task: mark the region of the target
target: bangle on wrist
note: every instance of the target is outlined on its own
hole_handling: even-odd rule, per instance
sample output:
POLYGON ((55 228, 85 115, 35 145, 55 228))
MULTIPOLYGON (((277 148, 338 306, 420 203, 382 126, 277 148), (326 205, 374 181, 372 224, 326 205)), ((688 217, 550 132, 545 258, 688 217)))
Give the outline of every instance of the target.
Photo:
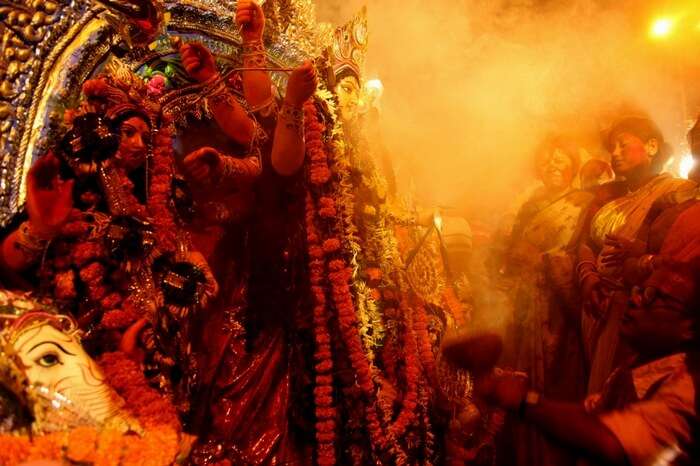
POLYGON ((255 68, 262 68, 266 66, 267 62, 267 54, 261 39, 251 42, 244 42, 242 45, 242 58, 244 67, 255 68))
POLYGON ((304 115, 303 108, 297 108, 285 100, 280 109, 278 115, 278 120, 283 122, 287 128, 294 129, 302 138, 304 134, 304 115))
POLYGON ((266 53, 265 48, 261 39, 257 39, 253 41, 244 41, 242 44, 242 55, 248 54, 257 53, 266 53))
POLYGON ((20 225, 14 245, 26 255, 33 258, 38 256, 42 253, 49 241, 48 235, 38 235, 33 229, 30 221, 25 221, 20 225))
POLYGON ((594 262, 590 261, 582 261, 577 265, 576 270, 576 274, 578 278, 579 284, 582 285, 585 279, 597 272, 596 267, 594 262))

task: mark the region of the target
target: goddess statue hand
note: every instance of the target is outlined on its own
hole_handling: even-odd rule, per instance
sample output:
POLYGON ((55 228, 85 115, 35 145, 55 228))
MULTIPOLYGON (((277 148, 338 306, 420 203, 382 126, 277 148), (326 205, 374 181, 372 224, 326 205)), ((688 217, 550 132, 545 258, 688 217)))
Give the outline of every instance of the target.
POLYGON ((74 180, 63 181, 59 176, 60 161, 50 152, 34 163, 28 173, 27 180, 27 210, 31 226, 32 232, 43 239, 49 239, 56 235, 61 228, 67 221, 73 209, 73 190, 74 180))
POLYGON ((222 154, 216 149, 209 147, 204 147, 194 151, 185 157, 183 162, 185 170, 192 180, 198 183, 204 183, 211 180, 219 173, 222 168, 223 162, 222 154))
POLYGON ((199 251, 193 250, 188 253, 188 260, 202 271, 205 277, 206 283, 204 286, 204 291, 203 296, 200 297, 200 304, 203 308, 207 306, 208 302, 216 297, 219 291, 219 285, 207 261, 199 251))
POLYGON ((295 108, 301 108, 306 101, 313 95, 316 90, 317 84, 317 80, 316 71, 311 61, 305 61, 302 65, 296 68, 291 74, 288 81, 285 98, 285 102, 295 108))
POLYGON ((190 77, 199 82, 204 82, 214 78, 218 75, 215 60, 209 49, 202 44, 198 43, 184 43, 179 50, 183 66, 190 77))
POLYGON ((236 18, 236 23, 241 29, 241 35, 244 42, 256 42, 262 40, 265 21, 264 13, 261 7, 253 0, 242 0, 237 3, 236 18))
POLYGON ((141 318, 127 329, 124 333, 120 342, 119 349, 135 362, 142 363, 145 357, 145 353, 138 347, 138 343, 140 335, 148 323, 147 318, 141 318))

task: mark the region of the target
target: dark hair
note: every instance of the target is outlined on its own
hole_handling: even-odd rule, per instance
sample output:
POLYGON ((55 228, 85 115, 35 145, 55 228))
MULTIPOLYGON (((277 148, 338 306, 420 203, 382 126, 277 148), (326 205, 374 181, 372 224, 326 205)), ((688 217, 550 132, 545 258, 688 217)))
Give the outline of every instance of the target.
POLYGON ((621 133, 628 133, 638 137, 645 143, 654 138, 658 143, 658 153, 652 158, 651 167, 653 172, 658 173, 662 170, 666 162, 670 157, 672 153, 671 145, 667 144, 661 131, 654 121, 645 117, 625 117, 615 122, 608 132, 605 138, 605 145, 607 150, 612 153, 614 149, 615 142, 614 141, 615 137, 621 133))
POLYGON ((110 118, 110 125, 113 132, 118 135, 120 134, 121 125, 127 120, 133 117, 137 117, 141 119, 151 128, 151 122, 147 114, 142 111, 138 109, 130 109, 120 112, 119 114, 110 118))

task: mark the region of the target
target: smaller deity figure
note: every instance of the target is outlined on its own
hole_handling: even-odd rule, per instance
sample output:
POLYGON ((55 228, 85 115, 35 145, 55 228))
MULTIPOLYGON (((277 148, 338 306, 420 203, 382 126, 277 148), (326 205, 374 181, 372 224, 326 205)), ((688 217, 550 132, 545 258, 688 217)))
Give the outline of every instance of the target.
POLYGON ((14 405, 14 413, 4 408, 0 416, 0 425, 7 427, 0 430, 0 445, 11 443, 13 448, 0 448, 0 464, 14 466, 28 459, 39 459, 97 464, 108 454, 116 464, 132 464, 134 452, 129 452, 127 445, 135 445, 154 465, 165 466, 175 464, 178 458, 186 456, 190 438, 181 434, 181 426, 173 406, 148 386, 137 364, 121 353, 104 354, 103 368, 87 354, 81 343, 81 333, 74 318, 59 313, 50 301, 37 299, 29 294, 0 290, 0 383, 3 406, 14 405), (151 406, 142 406, 145 401, 151 406))
MULTIPOLYGON (((69 316, 59 314, 55 308, 38 302, 27 295, 16 294, 8 291, 0 291, 0 299, 3 309, 11 311, 0 315, 5 324, 1 334, 5 353, 6 374, 19 371, 12 383, 8 383, 11 388, 23 390, 22 396, 33 398, 34 404, 54 396, 74 417, 77 425, 84 424, 107 426, 124 432, 142 430, 137 422, 122 413, 124 402, 105 382, 105 378, 100 368, 85 351, 80 340, 80 331, 75 321, 69 316)), ((39 406, 35 407, 33 432, 45 432, 57 428, 67 428, 76 426, 62 426, 54 419, 37 417, 39 406)))
MULTIPOLYGON (((166 118, 162 118, 158 104, 150 97, 143 81, 122 67, 109 65, 107 74, 84 82, 81 106, 66 112, 68 131, 53 151, 37 160, 28 174, 27 213, 30 218, 4 240, 1 257, 8 267, 21 273, 36 272, 40 280, 39 292, 52 296, 62 309, 74 315, 85 334, 85 343, 91 355, 115 350, 125 330, 144 318, 148 323, 142 339, 149 356, 148 370, 163 389, 170 390, 172 383, 186 391, 195 364, 188 352, 190 310, 202 306, 218 292, 218 285, 202 255, 191 246, 178 213, 174 185, 175 174, 171 137, 166 118)), ((182 393, 183 410, 187 405, 187 394, 182 393)))

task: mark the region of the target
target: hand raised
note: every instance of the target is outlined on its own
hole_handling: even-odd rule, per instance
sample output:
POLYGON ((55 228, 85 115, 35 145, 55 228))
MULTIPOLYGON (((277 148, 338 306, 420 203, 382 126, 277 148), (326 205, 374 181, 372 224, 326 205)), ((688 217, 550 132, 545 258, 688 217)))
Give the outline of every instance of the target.
POLYGON ((34 163, 27 175, 27 210, 33 231, 47 239, 53 237, 67 221, 73 208, 72 192, 74 180, 63 181, 59 176, 60 161, 50 152, 34 163))
POLYGON ((311 61, 307 61, 295 69, 291 74, 288 81, 285 98, 286 102, 296 108, 300 108, 316 91, 317 81, 316 71, 311 61))
POLYGON ((241 0, 237 3, 236 16, 236 23, 241 29, 241 35, 244 42, 254 42, 262 40, 265 21, 264 13, 261 7, 253 0, 241 0))
POLYGON ((216 149, 209 147, 204 147, 194 151, 185 157, 183 162, 186 173, 197 183, 204 183, 211 180, 211 178, 217 174, 221 168, 223 161, 222 159, 223 155, 216 149))
POLYGON ((186 43, 181 45, 179 50, 183 66, 185 70, 191 78, 199 82, 204 82, 218 75, 215 60, 209 49, 202 44, 198 43, 186 43))

